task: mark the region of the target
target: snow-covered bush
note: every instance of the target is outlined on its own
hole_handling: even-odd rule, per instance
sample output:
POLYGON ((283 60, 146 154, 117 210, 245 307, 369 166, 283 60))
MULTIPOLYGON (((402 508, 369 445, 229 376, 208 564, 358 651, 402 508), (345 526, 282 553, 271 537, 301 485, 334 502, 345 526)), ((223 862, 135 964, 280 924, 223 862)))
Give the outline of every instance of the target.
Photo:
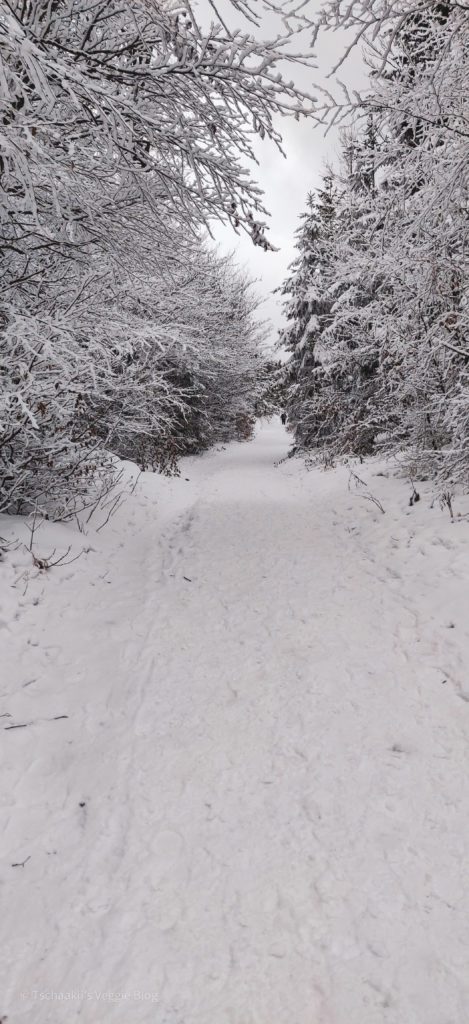
POLYGON ((144 468, 174 469, 179 455, 200 450, 216 440, 238 436, 241 422, 245 433, 246 416, 252 419, 258 390, 257 372, 264 359, 262 344, 264 332, 254 315, 257 303, 251 296, 249 287, 229 259, 221 259, 200 243, 187 245, 180 236, 179 262, 175 265, 171 251, 159 251, 146 261, 147 274, 121 253, 120 265, 105 257, 95 257, 96 282, 91 281, 86 271, 71 264, 63 291, 42 289, 40 315, 6 304, 0 349, 2 377, 1 416, 3 435, 1 448, 3 509, 24 509, 33 503, 62 516, 75 507, 77 493, 85 500, 108 488, 113 469, 111 454, 134 460, 144 468))
POLYGON ((146 468, 169 468, 181 455, 199 451, 217 441, 237 437, 240 430, 246 435, 246 422, 254 419, 255 406, 260 388, 259 373, 265 359, 263 349, 264 327, 255 317, 258 304, 250 286, 229 257, 222 258, 199 244, 181 246, 180 254, 185 256, 183 263, 163 265, 160 261, 159 274, 129 283, 128 273, 118 297, 113 296, 118 309, 126 309, 134 331, 134 344, 118 359, 122 385, 106 398, 88 402, 87 413, 111 450, 120 456, 133 459, 146 468))

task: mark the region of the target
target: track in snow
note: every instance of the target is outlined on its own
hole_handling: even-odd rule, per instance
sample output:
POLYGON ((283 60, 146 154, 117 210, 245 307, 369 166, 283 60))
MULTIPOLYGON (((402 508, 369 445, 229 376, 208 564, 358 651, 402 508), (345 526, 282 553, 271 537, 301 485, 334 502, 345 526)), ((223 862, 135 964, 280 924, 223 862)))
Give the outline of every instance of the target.
POLYGON ((47 581, 32 582, 7 626, 9 659, 0 710, 28 728, 1 732, 4 827, 2 951, 7 1024, 96 1024, 466 1024, 469 1004, 468 771, 469 712, 467 587, 469 559, 466 523, 453 526, 424 502, 409 515, 404 483, 374 475, 376 463, 366 467, 371 488, 381 496, 387 515, 348 491, 346 470, 307 473, 295 462, 276 465, 289 444, 280 426, 261 428, 254 442, 185 461, 180 481, 145 476, 140 491, 96 541, 103 547, 47 581))

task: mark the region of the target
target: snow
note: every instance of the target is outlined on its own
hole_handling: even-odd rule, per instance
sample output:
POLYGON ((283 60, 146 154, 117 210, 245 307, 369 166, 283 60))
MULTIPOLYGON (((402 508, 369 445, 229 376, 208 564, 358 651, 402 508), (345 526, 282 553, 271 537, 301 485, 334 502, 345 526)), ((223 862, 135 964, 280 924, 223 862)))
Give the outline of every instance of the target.
MULTIPOLYGON (((7 553, 0 564, 3 665, 0 693, 2 828, 0 955, 3 994, 0 1009, 10 1024, 96 1024, 209 1024, 466 1024, 469 1001, 468 773, 469 733, 469 521, 463 516, 454 520, 432 500, 430 484, 418 484, 421 501, 409 508, 410 486, 387 465, 374 459, 355 469, 368 488, 350 486, 347 468, 308 471, 298 460, 285 460, 290 440, 278 423, 263 424, 251 444, 235 444, 183 462, 181 478, 171 480, 148 474, 105 529, 80 535, 71 526, 44 524, 36 537, 36 553, 87 549, 75 563, 23 577, 32 557, 20 547, 7 553), (377 496, 385 512, 365 497, 377 496)), ((4 537, 25 527, 3 516, 0 531, 4 537)))

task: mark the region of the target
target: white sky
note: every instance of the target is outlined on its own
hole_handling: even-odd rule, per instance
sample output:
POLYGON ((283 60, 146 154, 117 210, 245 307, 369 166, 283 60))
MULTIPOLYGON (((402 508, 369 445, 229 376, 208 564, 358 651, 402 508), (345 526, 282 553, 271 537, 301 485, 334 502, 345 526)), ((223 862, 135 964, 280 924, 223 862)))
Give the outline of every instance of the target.
MULTIPOLYGON (((265 204, 271 215, 268 237, 280 251, 274 253, 255 246, 246 235, 239 236, 229 227, 217 225, 214 234, 222 252, 234 251, 239 263, 257 282, 257 291, 263 299, 262 316, 273 322, 272 343, 276 341, 278 327, 282 325, 281 297, 272 292, 282 284, 294 255, 294 234, 299 222, 299 216, 305 209, 307 193, 319 185, 327 161, 334 163, 334 155, 338 147, 337 131, 325 136, 322 130, 304 119, 298 122, 292 118, 279 121, 278 126, 284 141, 286 160, 269 140, 255 144, 260 166, 253 169, 254 176, 265 193, 265 204)), ((328 33, 321 36, 315 51, 317 70, 288 65, 287 76, 311 94, 315 96, 314 83, 332 85, 325 78, 345 47, 345 35, 328 33)), ((358 50, 353 52, 341 74, 347 84, 359 88, 365 80, 361 54, 358 50)), ((267 16, 260 30, 254 33, 259 37, 272 38, 271 16, 267 16)), ((230 24, 236 23, 242 28, 240 16, 230 11, 230 24)), ((321 0, 310 0, 310 9, 319 8, 321 0)), ((303 48, 306 52, 310 43, 309 32, 305 36, 303 48)), ((219 8, 228 9, 227 0, 219 8)))

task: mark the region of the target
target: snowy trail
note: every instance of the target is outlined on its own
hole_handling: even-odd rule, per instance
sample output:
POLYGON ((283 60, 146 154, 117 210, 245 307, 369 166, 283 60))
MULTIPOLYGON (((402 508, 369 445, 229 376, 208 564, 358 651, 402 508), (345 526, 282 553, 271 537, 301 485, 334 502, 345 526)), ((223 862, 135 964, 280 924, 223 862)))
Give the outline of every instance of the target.
POLYGON ((54 575, 31 583, 13 615, 3 607, 7 655, 0 710, 25 729, 2 731, 2 801, 1 952, 4 1004, 9 1024, 80 1022, 151 1024, 467 1024, 469 1009, 469 678, 469 524, 453 523, 425 499, 410 511, 404 482, 377 475, 378 463, 363 468, 386 513, 348 491, 346 469, 308 473, 294 461, 276 465, 289 446, 282 428, 268 424, 252 442, 185 462, 179 481, 149 477, 95 544, 101 548, 54 575))

